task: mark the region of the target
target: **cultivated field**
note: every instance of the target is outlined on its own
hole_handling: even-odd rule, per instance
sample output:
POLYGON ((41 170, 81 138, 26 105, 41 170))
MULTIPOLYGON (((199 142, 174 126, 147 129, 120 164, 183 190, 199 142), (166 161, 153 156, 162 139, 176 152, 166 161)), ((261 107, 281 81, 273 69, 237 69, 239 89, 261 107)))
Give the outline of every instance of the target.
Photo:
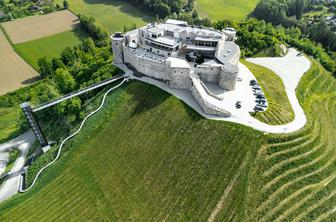
POLYGON ((23 58, 36 69, 38 69, 38 65, 37 63, 38 59, 44 56, 50 59, 55 57, 59 57, 61 52, 66 47, 72 47, 76 45, 80 44, 81 40, 89 36, 87 33, 79 27, 77 27, 72 30, 59 33, 46 37, 14 45, 14 47, 20 56, 23 58))
POLYGON ((10 38, 14 45, 15 44, 20 43, 40 38, 52 35, 58 33, 73 29, 79 22, 78 18, 69 11, 67 10, 60 11, 44 15, 27 17, 13 21, 2 23, 2 25, 6 31, 10 38))
MULTIPOLYGON (((69 0, 70 7, 72 11, 94 17, 98 23, 104 26, 110 34, 111 34, 117 31, 123 31, 124 24, 125 26, 130 27, 135 24, 139 27, 148 23, 149 22, 155 19, 143 12, 142 12, 125 1, 113 0, 69 0)), ((63 0, 56 0, 55 3, 62 5, 63 0)))
POLYGON ((243 60, 243 64, 247 66, 249 69, 255 76, 263 90, 268 101, 269 105, 268 109, 265 112, 257 113, 255 117, 260 120, 266 123, 273 125, 279 125, 283 124, 288 123, 294 120, 294 114, 286 93, 283 82, 280 77, 276 75, 273 71, 265 67, 243 60))
POLYGON ((206 0, 197 0, 195 1, 196 7, 200 13, 200 15, 209 17, 213 20, 241 20, 245 18, 252 12, 259 1, 260 0, 210 0, 212 1, 206 0))
POLYGON ((7 40, 3 32, 0 29, 0 89, 0 96, 8 92, 15 90, 32 82, 32 80, 38 76, 38 73, 19 56, 15 52, 10 44, 7 40))
POLYGON ((2 221, 19 221, 23 219, 27 221, 60 220, 82 220, 101 221, 105 220, 138 221, 164 220, 169 221, 206 221, 208 218, 222 220, 226 218, 237 220, 242 217, 248 172, 256 151, 263 139, 263 135, 251 129, 234 124, 207 120, 202 118, 179 100, 156 88, 143 83, 133 82, 109 96, 106 105, 100 113, 90 120, 80 135, 65 149, 70 149, 53 167, 49 169, 31 192, 19 196, 0 206, 2 221))

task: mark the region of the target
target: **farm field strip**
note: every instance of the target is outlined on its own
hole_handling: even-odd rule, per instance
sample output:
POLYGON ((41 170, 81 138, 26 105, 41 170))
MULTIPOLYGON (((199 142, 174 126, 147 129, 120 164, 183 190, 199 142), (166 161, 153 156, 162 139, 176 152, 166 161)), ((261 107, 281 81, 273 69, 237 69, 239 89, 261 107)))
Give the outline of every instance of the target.
POLYGON ((1 29, 0 30, 0 80, 1 78, 0 87, 0 95, 6 94, 8 92, 13 91, 17 89, 30 83, 33 79, 37 78, 38 74, 33 68, 29 65, 18 55, 16 53, 13 49, 10 43, 9 43, 1 29))
POLYGON ((32 16, 19 19, 13 21, 5 22, 1 24, 6 31, 13 44, 16 44, 37 39, 55 34, 73 29, 75 27, 79 24, 78 18, 68 10, 63 10, 39 16, 32 16))

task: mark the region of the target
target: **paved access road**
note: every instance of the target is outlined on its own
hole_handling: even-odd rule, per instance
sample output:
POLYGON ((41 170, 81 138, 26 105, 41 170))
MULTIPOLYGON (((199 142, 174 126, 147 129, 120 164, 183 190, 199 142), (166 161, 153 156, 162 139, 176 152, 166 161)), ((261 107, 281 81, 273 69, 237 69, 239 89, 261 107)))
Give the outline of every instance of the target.
POLYGON ((154 85, 170 93, 183 101, 190 106, 200 114, 206 118, 237 123, 251 127, 257 130, 269 133, 289 133, 294 132, 304 127, 307 121, 305 114, 297 99, 295 90, 303 74, 309 70, 311 63, 305 56, 298 56, 299 52, 291 47, 285 57, 278 57, 256 58, 247 59, 247 61, 267 67, 273 71, 283 80, 284 86, 295 115, 295 117, 293 121, 287 124, 281 125, 270 125, 262 122, 250 115, 250 109, 243 109, 232 111, 226 106, 233 100, 242 99, 251 97, 254 102, 253 92, 248 83, 251 78, 254 78, 253 74, 247 67, 240 63, 239 65, 240 69, 238 76, 244 80, 239 83, 243 87, 233 95, 230 91, 230 98, 224 98, 223 101, 224 107, 223 108, 231 112, 232 116, 228 117, 222 117, 209 115, 204 112, 188 90, 182 90, 172 89, 166 84, 151 78, 145 77, 138 78, 132 75, 132 71, 128 69, 125 65, 116 65, 120 68, 134 79, 154 85))

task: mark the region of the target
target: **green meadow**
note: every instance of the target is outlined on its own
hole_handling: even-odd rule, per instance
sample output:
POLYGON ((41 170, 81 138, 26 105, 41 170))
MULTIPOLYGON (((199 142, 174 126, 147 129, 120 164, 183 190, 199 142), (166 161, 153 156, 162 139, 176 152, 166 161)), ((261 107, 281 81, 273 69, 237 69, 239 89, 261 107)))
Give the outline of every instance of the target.
POLYGON ((260 0, 196 0, 195 2, 197 10, 198 10, 201 16, 206 16, 213 20, 230 20, 237 21, 241 20, 245 18, 252 12, 259 1, 260 0))
MULTIPOLYGON (((94 17, 98 23, 105 27, 107 31, 111 34, 117 31, 123 31, 125 25, 129 28, 135 24, 139 27, 148 23, 154 19, 154 18, 134 7, 126 1, 112 0, 68 0, 70 6, 70 10, 77 14, 79 13, 94 17)), ((56 0, 55 3, 62 4, 63 0, 56 0)))
POLYGON ((55 57, 59 57, 60 54, 65 47, 72 47, 76 45, 80 44, 81 40, 89 36, 85 31, 78 27, 77 26, 74 30, 67 31, 46 37, 26 42, 14 45, 14 47, 18 54, 30 64, 38 71, 38 65, 37 63, 38 59, 45 56, 50 59, 55 57))

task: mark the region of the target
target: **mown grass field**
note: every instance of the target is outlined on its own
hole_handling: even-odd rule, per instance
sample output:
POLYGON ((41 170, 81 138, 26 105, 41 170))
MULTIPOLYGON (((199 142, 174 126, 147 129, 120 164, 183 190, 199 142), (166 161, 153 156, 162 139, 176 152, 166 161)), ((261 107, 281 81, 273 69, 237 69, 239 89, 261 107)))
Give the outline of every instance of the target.
POLYGON ((18 19, 11 21, 5 22, 1 24, 6 31, 13 44, 24 43, 22 42, 30 41, 52 35, 62 32, 70 30, 79 23, 78 19, 74 14, 67 10, 63 10, 43 15, 34 16, 30 16, 18 19))
POLYGON ((45 56, 50 59, 57 57, 59 57, 62 51, 66 47, 72 47, 76 45, 80 45, 80 41, 90 36, 78 26, 72 30, 67 31, 46 37, 30 41, 14 45, 15 48, 19 55, 23 58, 37 70, 38 70, 38 65, 37 63, 38 59, 45 56))
POLYGON ((61 221, 74 220, 83 220, 100 221, 104 220, 139 221, 165 220, 170 221, 206 221, 211 214, 214 219, 222 220, 227 217, 236 220, 241 219, 246 193, 246 182, 251 164, 258 148, 264 139, 264 135, 249 128, 234 124, 203 119, 180 101, 155 87, 140 82, 133 82, 108 97, 107 103, 103 110, 89 121, 83 132, 68 145, 66 153, 57 164, 46 172, 33 190, 28 193, 16 197, 0 206, 1 221, 30 221, 57 220, 61 221))
MULTIPOLYGON (((134 7, 126 1, 116 0, 69 0, 70 10, 77 14, 79 13, 94 17, 98 23, 107 29, 108 33, 112 34, 117 31, 123 31, 125 25, 129 28, 135 24, 139 27, 148 23, 154 20, 154 18, 142 12, 138 9, 134 7)), ((57 0, 54 2, 62 5, 63 0, 57 0)))
POLYGON ((269 105, 268 109, 264 112, 258 113, 254 116, 259 120, 272 125, 279 125, 291 122, 294 118, 294 114, 286 93, 283 83, 280 77, 276 75, 273 71, 265 67, 243 60, 242 59, 243 64, 249 68, 249 69, 255 76, 263 90, 268 101, 269 105))
POLYGON ((209 17, 211 19, 216 21, 217 20, 230 20, 237 21, 241 20, 245 18, 252 12, 259 1, 260 0, 210 0, 212 1, 206 0, 196 0, 195 2, 197 10, 199 11, 200 15, 209 17))
POLYGON ((249 180, 249 185, 248 203, 245 214, 248 221, 334 221, 336 214, 335 208, 336 204, 336 160, 335 156, 336 148, 336 111, 336 80, 328 73, 316 62, 313 62, 312 67, 308 73, 304 75, 297 90, 297 95, 304 109, 308 119, 307 126, 299 132, 284 136, 270 136, 267 142, 258 152, 249 180))

